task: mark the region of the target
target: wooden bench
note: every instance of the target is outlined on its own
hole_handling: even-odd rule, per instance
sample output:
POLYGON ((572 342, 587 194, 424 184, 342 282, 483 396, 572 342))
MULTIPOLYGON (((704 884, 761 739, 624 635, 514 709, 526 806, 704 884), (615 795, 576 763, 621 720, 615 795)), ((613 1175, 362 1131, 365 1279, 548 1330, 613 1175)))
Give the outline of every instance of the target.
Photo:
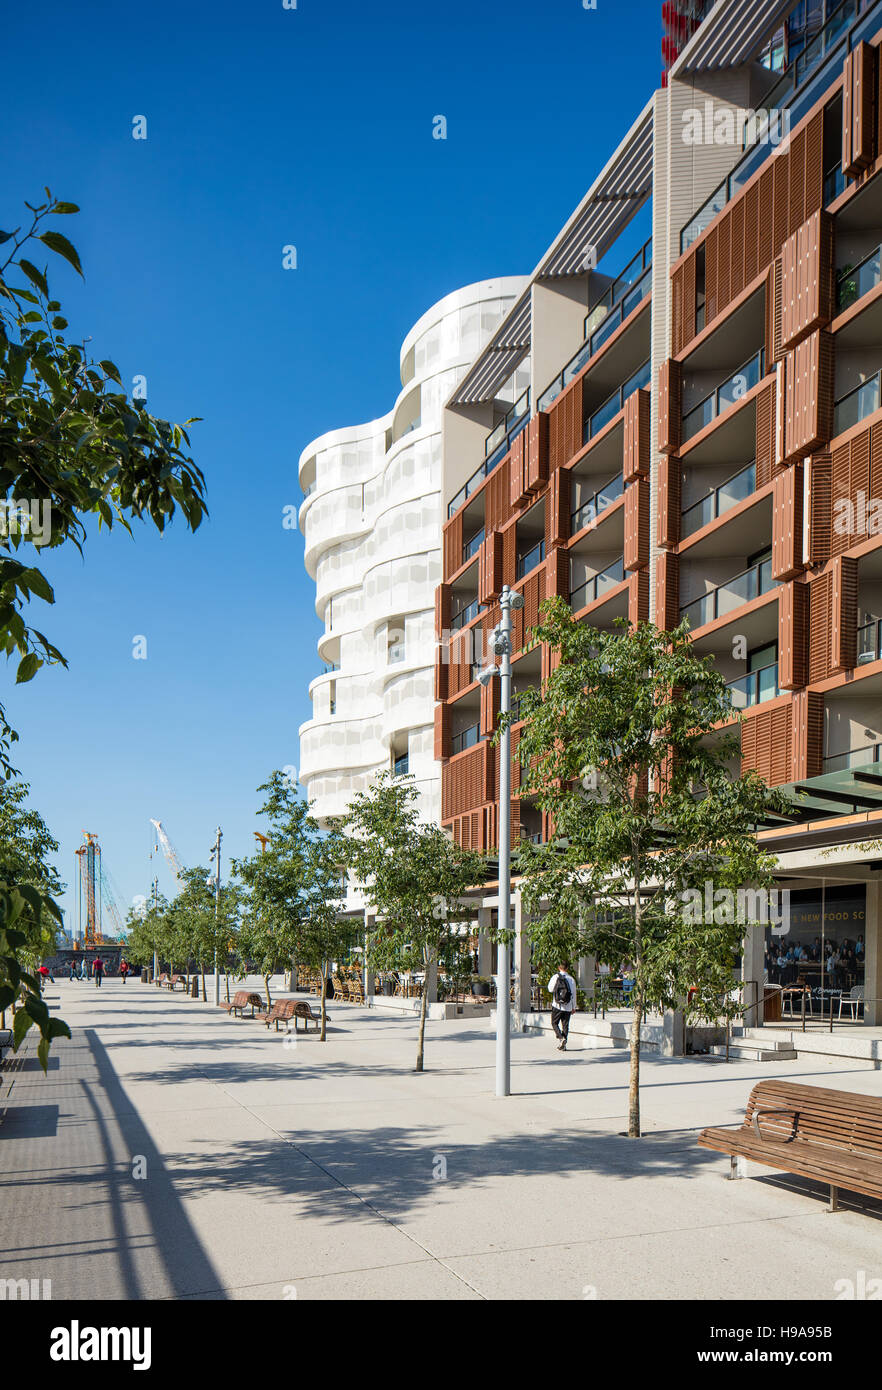
POLYGON ((271 1023, 275 1025, 275 1031, 278 1032, 278 1026, 280 1022, 284 1022, 288 1031, 288 1023, 294 1016, 296 1004, 293 1000, 287 999, 283 1000, 277 1000, 266 1014, 263 1020, 268 1029, 271 1023))
POLYGON ((737 1128, 706 1128, 699 1137, 699 1146, 731 1155, 731 1178, 744 1177, 746 1160, 819 1181, 830 1187, 829 1211, 838 1211, 838 1192, 840 1188, 882 1199, 882 1098, 794 1083, 784 1080, 769 1080, 758 1083, 752 1090, 743 1123, 737 1128))
POLYGON ((174 991, 180 986, 181 990, 186 993, 188 986, 186 977, 181 975, 176 975, 169 976, 168 983, 168 987, 170 991, 174 991))
POLYGON ((162 973, 153 981, 158 988, 167 985, 169 977, 167 973, 162 973))
POLYGON ((251 1007, 251 1018, 255 1017, 255 1009, 262 1010, 266 1007, 258 994, 244 990, 235 992, 232 1002, 221 1002, 219 1006, 233 1016, 244 1017, 244 1009, 251 1007))
MULTIPOLYGON (((294 1013, 295 1025, 295 1032, 297 1031, 300 1019, 304 1019, 304 1030, 308 1032, 309 1023, 313 1022, 318 1030, 321 1022, 321 1013, 314 1013, 308 1001, 302 1000, 297 1002, 294 1013)), ((330 1015, 326 1012, 326 1021, 330 1021, 330 1015)))

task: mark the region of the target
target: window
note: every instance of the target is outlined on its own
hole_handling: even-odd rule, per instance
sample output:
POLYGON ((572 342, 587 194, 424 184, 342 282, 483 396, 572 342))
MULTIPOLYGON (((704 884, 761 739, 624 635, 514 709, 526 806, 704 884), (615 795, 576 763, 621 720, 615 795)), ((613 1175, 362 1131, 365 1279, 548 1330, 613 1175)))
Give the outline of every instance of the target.
POLYGON ((393 758, 393 775, 396 777, 407 775, 409 771, 409 753, 405 752, 393 758))
POLYGON ((336 681, 331 681, 328 686, 329 696, 329 711, 330 715, 334 715, 336 712, 336 681))

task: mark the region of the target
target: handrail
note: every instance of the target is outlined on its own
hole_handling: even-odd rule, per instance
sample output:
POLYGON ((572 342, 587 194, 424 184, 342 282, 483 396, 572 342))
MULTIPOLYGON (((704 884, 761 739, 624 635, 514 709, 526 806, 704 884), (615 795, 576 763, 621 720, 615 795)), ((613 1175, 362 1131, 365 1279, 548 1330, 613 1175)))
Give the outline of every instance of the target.
POLYGON ((571 533, 574 535, 591 521, 595 520, 606 508, 621 498, 624 490, 623 472, 619 472, 603 485, 590 497, 571 513, 571 533))
POLYGON ((765 347, 761 348, 686 413, 682 416, 682 437, 684 442, 736 404, 762 379, 765 369, 765 347), (733 388, 730 399, 726 399, 724 393, 733 388), (712 409, 709 415, 706 408, 712 402, 712 409), (702 417, 698 418, 701 411, 702 417))
POLYGON ((837 309, 841 312, 855 303, 882 281, 882 245, 877 245, 854 266, 844 269, 837 275, 836 295, 837 309), (862 287, 861 281, 865 278, 860 273, 871 261, 874 262, 872 282, 862 287), (853 292, 849 295, 846 288, 847 282, 854 282, 853 292))
POLYGON ((649 384, 651 380, 651 360, 647 359, 623 385, 616 390, 594 411, 585 424, 583 431, 583 443, 587 443, 594 435, 618 414, 631 394, 649 384))
POLYGON ((592 576, 574 589, 570 591, 570 600, 571 608, 575 611, 579 608, 587 606, 587 603, 581 603, 576 606, 572 605, 576 595, 593 587, 594 591, 593 597, 586 602, 591 603, 600 597, 599 590, 600 582, 606 579, 610 582, 610 588, 624 580, 624 571, 623 558, 620 558, 606 569, 592 576))
MULTIPOLYGON (((688 609, 697 608, 711 601, 712 618, 703 617, 697 626, 701 626, 705 622, 714 620, 720 616, 718 599, 722 592, 732 590, 739 581, 755 575, 756 583, 756 592, 745 597, 740 597, 739 603, 733 604, 732 611, 746 603, 770 591, 774 586, 771 570, 771 559, 765 559, 751 566, 720 584, 715 586, 702 595, 680 606, 680 616, 686 615, 688 609)), ((744 586, 749 590, 752 586, 748 583, 744 586)))
POLYGON ((882 369, 863 382, 852 388, 834 402, 833 427, 834 438, 878 409, 882 400, 882 369), (846 409, 846 403, 853 402, 853 408, 846 409))
POLYGON ((756 473, 755 462, 741 469, 714 488, 704 497, 682 509, 681 516, 681 535, 686 536, 715 520, 739 502, 744 500, 756 490, 756 473), (708 501, 712 503, 712 515, 705 520, 703 515, 696 525, 686 521, 687 517, 698 510, 706 508, 708 501), (743 496, 732 496, 724 505, 720 505, 725 493, 739 484, 742 479, 746 485, 743 496))

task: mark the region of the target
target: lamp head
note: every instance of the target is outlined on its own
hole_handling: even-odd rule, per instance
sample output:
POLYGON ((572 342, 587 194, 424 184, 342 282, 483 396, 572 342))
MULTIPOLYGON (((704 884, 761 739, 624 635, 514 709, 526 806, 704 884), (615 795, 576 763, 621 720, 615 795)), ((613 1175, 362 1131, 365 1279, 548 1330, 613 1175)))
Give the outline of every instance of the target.
POLYGON ((518 610, 523 608, 525 601, 523 596, 520 592, 514 591, 510 591, 509 601, 509 605, 512 610, 518 610))
POLYGON ((477 678, 482 687, 487 687, 493 679, 499 672, 498 668, 495 664, 491 664, 480 671, 477 678))

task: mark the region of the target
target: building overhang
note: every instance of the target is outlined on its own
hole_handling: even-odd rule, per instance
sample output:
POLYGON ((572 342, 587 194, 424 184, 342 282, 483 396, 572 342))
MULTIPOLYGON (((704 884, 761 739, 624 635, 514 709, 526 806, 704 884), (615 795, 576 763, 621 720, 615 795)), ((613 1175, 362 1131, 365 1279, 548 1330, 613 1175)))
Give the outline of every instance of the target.
POLYGON ((447 402, 448 406, 479 404, 493 399, 531 347, 531 301, 533 284, 585 274, 591 265, 599 263, 625 227, 651 196, 653 164, 653 104, 650 100, 531 275, 520 297, 447 402))
POLYGON ((681 79, 690 74, 734 68, 754 59, 797 4, 799 0, 718 0, 670 69, 669 78, 681 79))

